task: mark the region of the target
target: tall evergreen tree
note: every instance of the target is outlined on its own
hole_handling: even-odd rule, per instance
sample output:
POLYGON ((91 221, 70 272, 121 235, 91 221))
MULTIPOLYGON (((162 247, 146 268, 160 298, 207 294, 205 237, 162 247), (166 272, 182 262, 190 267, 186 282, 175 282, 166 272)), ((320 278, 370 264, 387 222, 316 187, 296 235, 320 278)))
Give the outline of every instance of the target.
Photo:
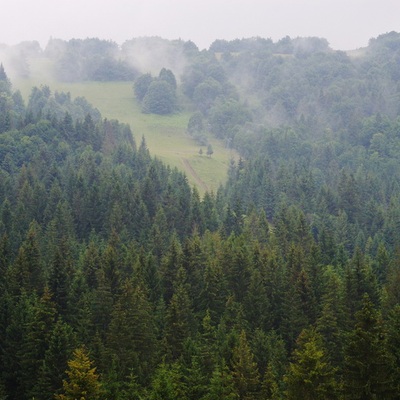
POLYGON ((47 400, 52 398, 56 395, 61 393, 63 380, 67 379, 66 370, 68 366, 67 362, 71 359, 73 350, 76 344, 76 336, 71 327, 59 318, 55 324, 48 342, 48 346, 46 350, 44 358, 38 372, 38 379, 32 391, 35 399, 42 400, 47 400))
POLYGON ((96 400, 101 398, 102 389, 98 374, 97 374, 96 370, 85 349, 81 347, 74 350, 72 358, 68 362, 68 368, 66 371, 68 378, 63 381, 63 393, 55 396, 56 400, 65 400, 88 399, 96 400))
POLYGON ((256 363, 247 340, 246 334, 244 330, 242 330, 239 337, 239 341, 237 345, 233 350, 232 359, 232 373, 235 386, 240 399, 250 400, 257 398, 260 388, 260 378, 256 363))
POLYGON ((234 383, 234 379, 229 369, 224 360, 222 360, 221 364, 216 365, 211 378, 210 383, 208 387, 208 393, 201 398, 201 400, 212 400, 216 399, 227 400, 235 400, 239 399, 239 395, 236 388, 234 383))
POLYGON ((147 383, 148 378, 151 374, 154 367, 156 347, 155 338, 155 328, 154 319, 152 315, 152 308, 142 287, 138 286, 134 287, 130 281, 126 281, 121 288, 121 293, 116 303, 113 308, 107 341, 110 360, 116 363, 117 379, 124 381, 132 372, 138 379, 139 383, 147 383))
POLYGON ((344 391, 348 399, 361 399, 366 400, 371 399, 382 398, 389 399, 394 398, 395 391, 393 377, 393 359, 388 351, 386 334, 384 334, 382 322, 379 314, 374 307, 367 293, 363 298, 362 303, 362 307, 356 314, 356 324, 354 329, 348 338, 345 351, 344 378, 344 391))
POLYGON ((170 353, 173 360, 177 360, 183 353, 184 343, 191 335, 194 329, 193 325, 194 321, 192 311, 192 307, 186 283, 186 275, 185 271, 182 267, 178 270, 176 279, 174 283, 174 291, 170 302, 167 307, 166 316, 165 336, 167 344, 167 348, 170 353))
POLYGON ((334 377, 335 371, 330 364, 326 356, 325 350, 323 346, 322 337, 318 334, 314 328, 302 331, 297 341, 297 345, 293 353, 293 360, 288 367, 288 371, 284 378, 287 386, 286 393, 288 399, 308 399, 312 400, 319 399, 338 399, 338 385, 334 377))

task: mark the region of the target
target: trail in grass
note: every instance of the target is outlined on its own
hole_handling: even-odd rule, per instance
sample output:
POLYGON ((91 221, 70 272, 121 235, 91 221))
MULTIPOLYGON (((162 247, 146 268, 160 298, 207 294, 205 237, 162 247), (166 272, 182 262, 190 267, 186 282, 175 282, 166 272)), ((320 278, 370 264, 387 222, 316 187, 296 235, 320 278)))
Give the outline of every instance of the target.
POLYGON ((181 159, 183 163, 186 173, 191 175, 194 179, 196 181, 197 185, 201 187, 201 188, 204 192, 209 190, 208 186, 205 183, 199 176, 193 168, 188 159, 181 159))

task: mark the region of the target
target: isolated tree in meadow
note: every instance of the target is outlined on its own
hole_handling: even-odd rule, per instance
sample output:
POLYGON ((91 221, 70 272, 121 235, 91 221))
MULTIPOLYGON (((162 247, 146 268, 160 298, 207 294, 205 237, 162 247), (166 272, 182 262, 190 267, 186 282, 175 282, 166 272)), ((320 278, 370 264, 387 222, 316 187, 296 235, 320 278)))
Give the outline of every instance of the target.
POLYGON ((177 108, 177 100, 175 91, 173 87, 167 82, 163 80, 156 80, 151 83, 143 99, 142 108, 143 113, 151 113, 163 115, 170 114, 174 112, 177 108))
POLYGON ((210 159, 211 157, 211 156, 214 152, 211 144, 209 144, 207 148, 207 155, 210 159))

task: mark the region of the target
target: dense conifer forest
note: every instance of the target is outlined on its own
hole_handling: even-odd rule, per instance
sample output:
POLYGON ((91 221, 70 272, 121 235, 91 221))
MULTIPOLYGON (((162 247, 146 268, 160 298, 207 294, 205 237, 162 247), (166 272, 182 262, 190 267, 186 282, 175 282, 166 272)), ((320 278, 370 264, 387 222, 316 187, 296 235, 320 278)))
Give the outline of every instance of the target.
POLYGON ((165 65, 158 78, 132 67, 123 55, 143 39, 127 42, 121 49, 101 40, 50 41, 46 55, 53 59, 61 80, 131 80, 136 90, 144 80, 175 86, 173 113, 187 106, 193 113, 187 133, 201 142, 208 131, 239 153, 241 158, 231 163, 226 184, 201 196, 181 171, 169 167, 150 154, 145 141, 132 127, 103 116, 87 101, 43 86, 33 88, 28 102, 15 90, 4 66, 0 67, 0 400, 147 399, 202 399, 400 399, 400 34, 393 32, 371 39, 368 47, 351 54, 332 50, 323 38, 285 38, 276 43, 260 38, 213 42, 209 50, 199 51, 192 42, 168 41, 165 65), (179 55, 186 60, 181 72, 170 63, 179 55), (102 69, 88 71, 96 64, 102 69))

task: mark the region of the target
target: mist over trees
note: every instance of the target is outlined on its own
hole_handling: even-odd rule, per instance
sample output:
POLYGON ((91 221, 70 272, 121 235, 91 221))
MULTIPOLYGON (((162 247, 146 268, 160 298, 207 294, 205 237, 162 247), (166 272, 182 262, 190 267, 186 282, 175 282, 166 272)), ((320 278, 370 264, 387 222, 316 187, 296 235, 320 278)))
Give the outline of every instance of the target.
MULTIPOLYGON (((73 399, 88 393, 95 399, 394 399, 399 398, 400 254, 400 76, 398 68, 400 53, 400 34, 393 32, 371 39, 368 48, 346 53, 331 50, 326 40, 317 38, 284 38, 277 42, 260 38, 214 41, 209 50, 199 51, 193 43, 152 38, 132 39, 120 48, 113 43, 96 39, 49 42, 43 53, 34 43, 19 46, 24 57, 50 57, 61 80, 128 79, 145 113, 191 112, 187 132, 196 140, 209 133, 237 150, 241 158, 231 162, 226 183, 217 190, 200 196, 196 187, 190 187, 185 174, 153 157, 134 127, 106 118, 84 99, 43 86, 33 88, 27 103, 13 86, 5 64, 0 66, 0 399, 73 399), (134 69, 123 55, 138 51, 143 50, 142 68, 134 69), (154 53, 147 52, 149 43, 155 43, 154 53)), ((209 144, 206 154, 211 158, 214 149, 209 144)))

